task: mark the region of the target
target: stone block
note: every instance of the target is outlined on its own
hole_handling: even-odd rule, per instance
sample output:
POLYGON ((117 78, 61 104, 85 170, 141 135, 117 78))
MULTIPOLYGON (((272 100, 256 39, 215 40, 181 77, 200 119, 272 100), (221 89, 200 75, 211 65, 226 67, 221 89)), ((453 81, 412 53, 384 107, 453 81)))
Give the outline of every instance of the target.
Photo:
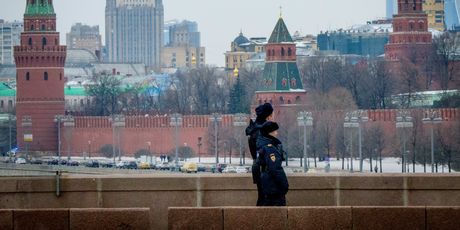
POLYGON ((149 208, 134 208, 132 209, 70 209, 70 230, 85 230, 108 229, 133 229, 146 230, 150 229, 149 208))
POLYGON ((369 174, 363 175, 357 174, 352 175, 342 176, 338 176, 339 181, 338 185, 340 189, 348 189, 371 190, 379 190, 400 189, 404 189, 404 177, 397 175, 390 174, 386 175, 378 174, 379 175, 369 174))
POLYGON ((46 209, 36 210, 30 209, 32 210, 14 210, 13 213, 14 220, 13 221, 15 230, 28 230, 32 229, 37 230, 65 230, 69 229, 69 209, 46 209))
POLYGON ((257 190, 238 190, 228 191, 223 190, 223 191, 201 191, 202 197, 202 206, 205 207, 228 206, 255 206, 257 201, 257 190))
POLYGON ((227 230, 277 230, 288 229, 288 224, 287 207, 273 207, 261 208, 251 207, 245 208, 231 207, 227 207, 223 209, 224 219, 224 229, 227 230))
POLYGON ((422 176, 416 175, 412 175, 407 177, 407 185, 408 189, 415 190, 420 189, 429 190, 435 188, 438 190, 451 190, 453 189, 460 190, 460 178, 458 175, 450 174, 426 174, 422 176))
POLYGON ((168 229, 171 230, 194 229, 198 230, 200 229, 215 230, 219 230, 224 229, 223 222, 223 208, 170 208, 168 211, 168 229))
POLYGON ((424 230, 426 226, 425 221, 425 207, 352 207, 352 213, 353 229, 357 230, 368 229, 378 230, 399 229, 424 230))
POLYGON ((404 194, 403 190, 339 190, 340 194, 339 197, 340 201, 340 205, 349 206, 404 206, 404 194))
POLYGON ((321 190, 312 189, 308 190, 291 190, 287 193, 286 197, 288 206, 336 206, 336 194, 335 190, 329 189, 331 190, 321 190))
POLYGON ((288 225, 290 230, 316 229, 327 230, 332 230, 339 229, 343 230, 352 229, 352 212, 351 207, 288 207, 288 225))
POLYGON ((5 230, 13 230, 13 211, 11 210, 0 210, 0 229, 5 230))
POLYGON ((424 190, 408 190, 408 205, 413 206, 460 206, 460 192, 457 190, 445 190, 429 189, 424 190))
POLYGON ((165 175, 161 176, 150 177, 138 176, 125 177, 115 176, 105 176, 100 178, 100 186, 103 191, 167 191, 186 191, 195 190, 197 186, 197 177, 186 177, 165 175))
POLYGON ((427 207, 426 210, 427 225, 427 229, 432 230, 443 230, 460 229, 460 207, 427 207))
POLYGON ((337 182, 338 178, 337 176, 312 175, 304 176, 306 175, 289 175, 288 173, 288 180, 290 185, 290 189, 293 190, 307 190, 312 189, 325 190, 332 189, 330 190, 336 189, 337 182))

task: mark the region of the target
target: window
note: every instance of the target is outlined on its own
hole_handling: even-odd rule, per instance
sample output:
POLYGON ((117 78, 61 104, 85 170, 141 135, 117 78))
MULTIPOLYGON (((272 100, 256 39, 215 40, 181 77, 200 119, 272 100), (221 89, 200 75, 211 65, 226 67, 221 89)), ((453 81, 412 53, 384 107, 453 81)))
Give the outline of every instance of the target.
POLYGON ((46 27, 45 24, 42 24, 41 29, 43 31, 45 31, 46 27))
POLYGON ((281 49, 281 56, 285 56, 285 51, 283 47, 281 49))
POLYGON ((48 74, 46 71, 44 74, 44 80, 47 81, 48 81, 48 74))
POLYGON ((292 52, 291 48, 288 48, 288 56, 292 56, 292 52))
POLYGON ((0 101, 0 108, 3 108, 4 106, 4 101, 2 101, 4 100, 0 101))
POLYGON ((34 26, 33 23, 30 27, 30 30, 33 31, 34 30, 34 26))
POLYGON ((28 71, 26 74, 26 81, 29 81, 30 79, 30 74, 28 71))
POLYGON ((43 47, 47 45, 47 41, 45 37, 43 37, 42 40, 42 45, 43 47))
POLYGON ((31 46, 32 46, 32 38, 30 36, 28 40, 28 45, 31 46))

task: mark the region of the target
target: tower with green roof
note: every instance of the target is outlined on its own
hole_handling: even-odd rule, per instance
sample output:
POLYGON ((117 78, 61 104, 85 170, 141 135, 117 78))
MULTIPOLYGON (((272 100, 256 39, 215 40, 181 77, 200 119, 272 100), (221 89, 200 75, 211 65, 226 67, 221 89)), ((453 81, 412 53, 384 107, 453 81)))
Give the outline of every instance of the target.
POLYGON ((17 87, 16 104, 17 126, 17 135, 18 145, 20 149, 24 149, 25 145, 24 138, 24 134, 33 134, 33 140, 29 145, 29 149, 35 151, 54 151, 58 149, 57 127, 54 121, 55 115, 61 115, 65 113, 64 83, 64 67, 66 56, 66 47, 60 45, 59 33, 56 30, 56 14, 55 14, 52 0, 26 0, 26 7, 24 15, 24 31, 21 35, 21 41, 20 45, 14 47, 14 54, 17 71, 17 87), (31 118, 33 124, 24 126, 23 122, 23 118, 31 118))
POLYGON ((256 93, 256 104, 270 103, 275 107, 285 107, 288 105, 300 104, 303 100, 305 98, 306 92, 303 88, 296 60, 296 46, 292 38, 282 17, 280 17, 274 29, 266 46, 266 58, 262 85, 256 93))

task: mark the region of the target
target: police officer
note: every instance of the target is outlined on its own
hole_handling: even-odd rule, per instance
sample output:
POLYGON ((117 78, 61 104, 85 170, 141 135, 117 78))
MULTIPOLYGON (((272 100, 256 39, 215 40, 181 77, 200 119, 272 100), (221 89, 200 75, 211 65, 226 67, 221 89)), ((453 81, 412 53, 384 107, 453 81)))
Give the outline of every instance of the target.
POLYGON ((264 206, 286 206, 286 200, 285 196, 289 188, 287 177, 282 166, 282 161, 284 161, 284 152, 282 148, 282 144, 280 140, 276 138, 279 127, 277 123, 269 121, 266 121, 260 129, 260 135, 258 136, 257 143, 258 157, 257 161, 260 166, 261 176, 261 183, 263 192, 265 196, 264 201, 264 206))
POLYGON ((262 189, 260 178, 260 168, 257 162, 257 144, 256 146, 257 139, 260 134, 260 129, 265 122, 270 118, 273 112, 273 108, 270 103, 266 103, 257 107, 255 110, 257 116, 255 122, 251 120, 249 125, 246 129, 246 135, 249 136, 248 140, 249 148, 253 161, 252 171, 253 183, 257 185, 258 195, 257 206, 263 206, 265 202, 264 201, 264 195, 262 189))

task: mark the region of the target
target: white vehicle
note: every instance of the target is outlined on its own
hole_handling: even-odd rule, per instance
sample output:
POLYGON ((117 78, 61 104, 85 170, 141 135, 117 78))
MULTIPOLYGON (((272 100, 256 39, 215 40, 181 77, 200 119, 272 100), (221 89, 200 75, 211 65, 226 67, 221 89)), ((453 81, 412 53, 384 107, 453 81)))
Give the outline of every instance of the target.
POLYGON ((235 167, 231 166, 228 166, 224 169, 223 169, 222 173, 235 173, 237 172, 235 167))
POLYGON ((22 158, 17 158, 15 162, 17 164, 26 164, 27 163, 26 159, 22 158))
POLYGON ((237 166, 239 167, 236 167, 235 171, 237 172, 235 173, 248 173, 249 170, 245 167, 241 166, 237 166))

